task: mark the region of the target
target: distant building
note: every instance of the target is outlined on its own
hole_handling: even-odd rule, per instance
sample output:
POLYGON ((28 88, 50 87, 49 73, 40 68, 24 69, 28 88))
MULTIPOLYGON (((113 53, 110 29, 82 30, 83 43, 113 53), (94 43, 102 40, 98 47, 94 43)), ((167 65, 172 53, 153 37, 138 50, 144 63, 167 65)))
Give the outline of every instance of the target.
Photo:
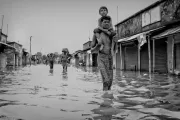
POLYGON ((10 53, 14 51, 16 49, 14 47, 7 44, 7 38, 8 36, 2 33, 1 28, 0 31, 0 70, 2 70, 6 68, 7 62, 7 57, 10 53))
POLYGON ((71 61, 74 65, 78 66, 82 64, 84 62, 83 59, 83 51, 82 50, 78 50, 74 52, 73 55, 73 59, 71 59, 71 61))
POLYGON ((15 48, 15 50, 9 54, 8 53, 7 60, 7 65, 14 66, 21 66, 22 65, 22 61, 23 51, 22 52, 23 48, 22 50, 22 45, 16 42, 8 42, 7 44, 15 48))
POLYGON ((99 54, 95 53, 91 53, 90 51, 91 47, 91 42, 93 41, 89 41, 83 44, 83 54, 84 52, 83 56, 84 54, 84 60, 86 64, 86 66, 90 66, 97 67, 97 55, 99 54))

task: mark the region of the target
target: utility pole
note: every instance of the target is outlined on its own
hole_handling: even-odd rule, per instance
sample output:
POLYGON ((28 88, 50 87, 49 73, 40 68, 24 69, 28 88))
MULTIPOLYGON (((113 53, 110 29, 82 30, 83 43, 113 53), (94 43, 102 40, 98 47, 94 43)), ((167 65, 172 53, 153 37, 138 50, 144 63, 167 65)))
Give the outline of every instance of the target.
POLYGON ((1 31, 3 29, 3 25, 4 15, 2 15, 2 20, 1 31))
POLYGON ((30 36, 30 67, 31 65, 31 56, 32 58, 31 51, 31 40, 32 36, 30 36))
POLYGON ((90 40, 90 29, 89 31, 89 42, 90 40))
POLYGON ((8 23, 7 25, 7 37, 8 35, 8 23))
POLYGON ((118 23, 118 5, 117 7, 117 25, 118 23))

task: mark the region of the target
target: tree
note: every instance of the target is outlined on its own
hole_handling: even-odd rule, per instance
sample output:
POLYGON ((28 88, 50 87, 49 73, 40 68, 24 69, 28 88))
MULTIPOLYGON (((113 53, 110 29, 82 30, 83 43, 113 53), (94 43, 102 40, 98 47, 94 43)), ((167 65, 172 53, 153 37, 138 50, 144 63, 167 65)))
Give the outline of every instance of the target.
POLYGON ((54 52, 54 56, 56 59, 59 55, 58 52, 54 52))

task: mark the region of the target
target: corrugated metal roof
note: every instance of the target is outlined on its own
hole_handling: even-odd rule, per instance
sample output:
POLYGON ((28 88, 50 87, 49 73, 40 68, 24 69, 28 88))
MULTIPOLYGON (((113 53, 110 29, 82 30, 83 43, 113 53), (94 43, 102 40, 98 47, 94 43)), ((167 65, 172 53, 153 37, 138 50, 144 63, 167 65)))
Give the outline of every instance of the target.
POLYGON ((118 42, 124 42, 136 39, 137 37, 143 34, 147 34, 150 33, 160 30, 164 28, 164 26, 161 27, 147 31, 137 34, 133 35, 129 37, 123 38, 118 40, 118 42))
POLYGON ((170 35, 177 33, 179 33, 180 31, 180 26, 166 30, 163 32, 153 37, 153 39, 159 39, 167 36, 170 35))
POLYGON ((141 33, 128 37, 118 40, 118 42, 124 42, 129 41, 135 39, 139 36, 143 34, 145 34, 149 32, 144 32, 142 33, 141 33))

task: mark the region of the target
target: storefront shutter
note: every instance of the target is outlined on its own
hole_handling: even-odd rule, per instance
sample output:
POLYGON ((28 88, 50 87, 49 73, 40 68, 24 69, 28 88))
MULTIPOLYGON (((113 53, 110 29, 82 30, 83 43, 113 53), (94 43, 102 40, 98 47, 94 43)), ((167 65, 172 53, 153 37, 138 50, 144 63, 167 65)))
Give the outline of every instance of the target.
POLYGON ((176 44, 175 45, 175 69, 180 70, 180 43, 176 44))
POLYGON ((166 73, 167 73, 167 47, 166 38, 162 38, 164 39, 155 40, 155 72, 166 73))
POLYGON ((140 52, 141 58, 140 56, 141 61, 140 59, 141 63, 140 62, 141 66, 140 64, 141 67, 141 71, 148 71, 149 69, 149 62, 148 49, 148 44, 147 43, 145 44, 141 47, 141 54, 140 52))
POLYGON ((135 46, 129 46, 125 47, 125 70, 137 70, 138 62, 138 49, 137 45, 133 45, 135 46))

